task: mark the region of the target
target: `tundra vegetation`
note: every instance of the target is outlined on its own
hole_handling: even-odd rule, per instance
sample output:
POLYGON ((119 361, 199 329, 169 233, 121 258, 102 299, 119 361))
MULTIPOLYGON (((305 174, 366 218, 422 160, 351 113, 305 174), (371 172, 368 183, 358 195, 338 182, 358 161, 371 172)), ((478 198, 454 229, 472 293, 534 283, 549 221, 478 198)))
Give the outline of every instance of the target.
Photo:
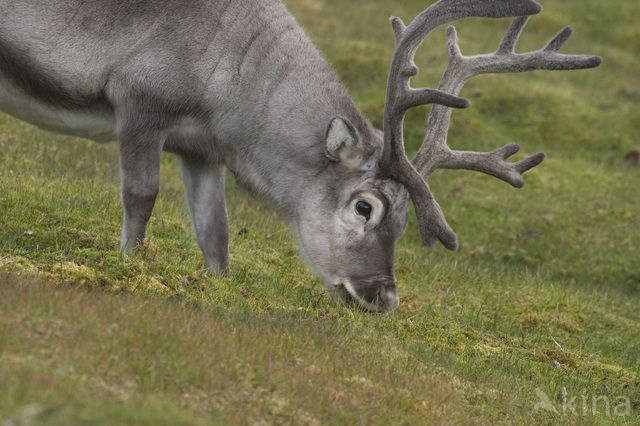
MULTIPOLYGON (((268 205, 252 198, 228 179, 227 194, 230 222, 230 277, 216 278, 207 273, 189 221, 177 159, 167 154, 162 160, 160 193, 150 224, 147 243, 136 253, 122 255, 118 249, 121 220, 116 147, 50 134, 0 114, 0 364, 0 422, 44 424, 96 423, 149 424, 192 424, 218 422, 375 423, 401 422, 490 423, 637 423, 640 419, 640 228, 640 174, 637 163, 640 49, 640 31, 633 19, 640 11, 637 1, 619 1, 615 7, 593 0, 542 3, 546 10, 529 21, 518 50, 533 50, 568 23, 579 34, 568 41, 562 52, 603 54, 605 62, 598 70, 478 76, 460 93, 473 101, 470 110, 454 111, 449 139, 454 148, 486 151, 515 140, 528 152, 547 151, 547 161, 527 175, 526 187, 517 191, 497 179, 467 172, 435 173, 429 184, 462 243, 458 253, 422 247, 414 216, 396 251, 396 272, 402 304, 392 315, 377 315, 331 303, 320 281, 303 266, 287 223, 268 205)), ((380 128, 388 66, 395 39, 385 18, 393 14, 409 21, 426 6, 424 2, 290 0, 286 2, 345 83, 363 112, 380 128)), ((510 21, 474 19, 456 23, 464 54, 494 51, 510 21)), ((421 71, 413 85, 435 87, 446 65, 445 32, 441 27, 428 40, 415 57, 421 71)), ((424 131, 425 108, 419 108, 406 116, 405 137, 409 156, 417 150, 424 131)))

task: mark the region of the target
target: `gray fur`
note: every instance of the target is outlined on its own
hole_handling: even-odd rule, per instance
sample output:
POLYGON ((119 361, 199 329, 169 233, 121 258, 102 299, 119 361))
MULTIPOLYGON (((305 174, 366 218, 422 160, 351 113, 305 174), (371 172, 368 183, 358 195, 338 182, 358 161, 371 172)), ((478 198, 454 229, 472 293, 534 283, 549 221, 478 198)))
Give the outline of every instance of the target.
MULTIPOLYGON (((418 212, 440 212, 426 228, 450 246, 456 241, 427 186, 408 161, 396 163, 403 155, 401 127, 387 119, 388 111, 396 119, 409 108, 429 101, 453 107, 469 106, 452 88, 395 91, 393 79, 398 71, 406 83, 417 71, 411 60, 424 35, 420 22, 437 25, 466 16, 499 17, 537 13, 540 7, 531 0, 443 0, 425 11, 407 28, 398 19, 393 22, 399 45, 394 56, 402 68, 392 68, 385 117, 386 134, 376 131, 360 113, 335 74, 279 0, 194 0, 187 3, 177 0, 85 1, 81 0, 21 1, 0 0, 0 109, 49 130, 90 138, 102 142, 118 140, 124 214, 121 248, 128 251, 143 241, 158 189, 160 153, 165 150, 181 156, 186 196, 196 235, 208 268, 217 274, 228 271, 228 230, 223 178, 228 168, 242 185, 274 202, 292 221, 304 256, 324 281, 332 297, 339 302, 353 300, 371 310, 391 310, 399 304, 393 268, 394 244, 406 228, 410 194, 418 212), (359 200, 370 204, 371 212, 367 218, 355 210, 359 200), (401 164, 398 173, 392 164, 401 164)), ((435 167, 474 167, 458 159, 435 167)), ((548 48, 555 51, 567 37, 560 35, 548 48)), ((522 171, 535 165, 530 162, 515 167, 522 171)), ((491 161, 506 154, 500 150, 490 156, 491 161)))
POLYGON ((225 194, 225 180, 226 168, 222 165, 212 165, 186 157, 182 157, 182 172, 188 206, 199 245, 203 253, 206 263, 211 270, 226 273, 228 269, 228 227, 225 194))

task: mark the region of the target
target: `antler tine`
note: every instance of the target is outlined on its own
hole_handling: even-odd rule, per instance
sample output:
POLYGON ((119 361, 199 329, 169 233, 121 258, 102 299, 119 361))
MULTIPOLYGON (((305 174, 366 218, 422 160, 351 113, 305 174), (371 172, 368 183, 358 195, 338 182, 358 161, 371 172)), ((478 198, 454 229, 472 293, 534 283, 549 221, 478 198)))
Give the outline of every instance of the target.
POLYGON ((573 33, 573 29, 571 27, 567 26, 554 37, 547 45, 543 50, 546 51, 553 51, 557 52, 573 33))
POLYGON ((457 237, 447 223, 441 210, 431 193, 427 184, 406 157, 403 139, 403 121, 407 110, 412 107, 432 103, 459 108, 468 107, 469 101, 447 92, 431 89, 412 89, 409 80, 419 72, 414 62, 414 56, 417 49, 423 41, 434 29, 443 24, 455 20, 468 17, 487 17, 498 18, 514 16, 530 15, 540 12, 541 8, 534 0, 440 0, 423 11, 406 27, 400 18, 390 18, 396 38, 396 44, 388 78, 384 117, 384 147, 380 164, 382 173, 404 184, 413 200, 423 243, 427 245, 433 245, 437 238, 448 248, 453 250, 457 249, 457 237))
MULTIPOLYGON (((449 64, 439 85, 439 90, 452 94, 457 95, 468 80, 476 75, 488 73, 510 73, 537 70, 570 70, 596 67, 603 61, 599 56, 579 55, 568 55, 556 53, 573 32, 569 26, 560 31, 542 50, 520 54, 514 53, 515 45, 529 17, 522 17, 514 19, 496 51, 492 54, 467 57, 461 55, 458 45, 457 35, 454 27, 447 28, 447 50, 449 54, 449 64)), ((506 181, 515 187, 520 187, 524 185, 522 174, 543 161, 545 153, 537 153, 517 163, 507 161, 508 157, 519 151, 518 144, 510 144, 492 152, 451 151, 447 145, 447 133, 451 116, 451 109, 435 104, 429 115, 426 134, 422 145, 412 163, 425 180, 438 168, 453 169, 468 169, 482 172, 506 181)))
MULTIPOLYGON (((527 22, 528 22, 529 16, 525 16, 514 19, 510 25, 498 48, 497 52, 501 54, 514 53, 516 44, 527 22)), ((455 32, 455 28, 451 26, 451 31, 455 32)), ((457 43, 457 36, 456 38, 456 45, 457 43)))

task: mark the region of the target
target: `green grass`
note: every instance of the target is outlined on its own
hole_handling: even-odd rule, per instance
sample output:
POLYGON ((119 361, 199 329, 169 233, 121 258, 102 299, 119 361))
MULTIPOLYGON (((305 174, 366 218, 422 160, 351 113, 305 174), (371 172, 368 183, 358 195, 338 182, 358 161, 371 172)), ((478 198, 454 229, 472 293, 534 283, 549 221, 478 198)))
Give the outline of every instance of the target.
MULTIPOLYGON (((478 77, 460 93, 473 101, 471 109, 454 113, 449 144, 458 149, 490 150, 516 140, 527 154, 544 149, 549 159, 526 175, 527 186, 518 191, 492 178, 469 172, 440 171, 429 182, 462 244, 460 252, 422 248, 414 218, 396 250, 396 268, 402 302, 397 311, 384 316, 332 305, 319 280, 304 267, 287 224, 269 205, 250 197, 229 178, 227 192, 230 220, 230 278, 207 276, 188 218, 176 158, 163 157, 160 195, 149 228, 149 242, 137 253, 125 256, 117 251, 121 221, 116 147, 46 133, 6 115, 0 115, 0 319, 0 424, 96 424, 323 423, 638 424, 640 417, 640 167, 623 159, 626 152, 639 147, 640 30, 636 23, 640 2, 624 0, 613 5, 593 0, 544 1, 545 10, 527 25, 520 49, 537 49, 567 23, 577 31, 562 51, 603 55, 605 62, 597 70, 478 77), (558 412, 534 409, 542 391, 558 412)), ((386 17, 393 14, 410 20, 426 2, 291 0, 286 2, 343 79, 364 113, 380 127, 386 74, 394 39, 386 17)), ((467 20, 457 25, 464 54, 494 51, 508 21, 467 20)), ((436 85, 445 64, 444 30, 437 30, 417 55, 421 73, 414 84, 436 85)), ((406 123, 408 152, 415 152, 424 130, 425 108, 409 113, 406 123)))

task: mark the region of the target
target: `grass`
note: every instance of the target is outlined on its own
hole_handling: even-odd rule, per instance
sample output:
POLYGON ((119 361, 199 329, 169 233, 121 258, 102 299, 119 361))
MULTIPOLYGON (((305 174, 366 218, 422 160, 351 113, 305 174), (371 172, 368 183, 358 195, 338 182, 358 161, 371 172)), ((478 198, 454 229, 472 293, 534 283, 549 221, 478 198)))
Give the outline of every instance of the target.
MULTIPOLYGON (((320 423, 637 424, 640 420, 640 172, 637 164, 623 160, 626 153, 638 147, 640 83, 640 30, 634 20, 640 5, 632 0, 617 1, 616 7, 595 1, 544 1, 545 11, 529 22, 520 49, 537 49, 567 23, 577 31, 563 51, 601 54, 606 61, 599 69, 566 73, 545 72, 513 76, 484 76, 470 82, 461 94, 472 99, 471 109, 454 113, 449 143, 457 149, 491 150, 515 139, 527 153, 545 150, 549 159, 527 175, 522 191, 473 172, 438 172, 429 182, 462 244, 460 252, 422 248, 413 218, 395 253, 401 300, 399 310, 384 316, 332 305, 319 280, 305 268, 286 222, 269 205, 251 198, 230 179, 227 190, 230 219, 230 278, 208 276, 190 226, 175 157, 163 157, 160 195, 150 224, 148 244, 136 254, 123 255, 117 250, 121 220, 116 147, 47 133, 0 114, 0 406, 0 424, 97 424, 320 423), (556 411, 535 408, 545 394, 556 411)), ((342 78, 365 114, 380 127, 386 72, 394 41, 386 18, 392 14, 411 20, 425 2, 290 0, 286 2, 342 78)), ((495 48, 508 21, 466 20, 457 25, 464 54, 487 52, 495 48)), ((418 84, 436 85, 445 63, 444 31, 437 30, 418 54, 418 84)), ((415 152, 424 130, 425 109, 410 112, 406 122, 409 152, 415 152)))
POLYGON ((455 392, 448 383, 423 364, 394 348, 391 342, 376 342, 371 335, 367 346, 351 346, 350 341, 360 338, 355 330, 344 332, 341 319, 310 316, 304 311, 278 312, 258 316, 250 309, 197 308, 158 297, 122 296, 116 298, 70 286, 55 290, 32 282, 17 284, 3 282, 1 289, 3 313, 3 341, 8 349, 2 359, 11 365, 11 370, 1 368, 0 376, 13 392, 0 397, 0 406, 17 408, 7 414, 20 417, 26 407, 15 407, 15 396, 39 402, 26 405, 48 424, 65 424, 80 422, 191 424, 217 420, 223 422, 297 421, 316 423, 332 420, 350 421, 354 419, 394 422, 404 420, 409 412, 430 417, 449 401, 455 401, 455 392), (382 413, 376 411, 381 405, 395 408, 382 413), (401 392, 379 392, 385 389, 401 389, 401 392), (435 398, 426 398, 434 389, 438 392, 435 398))

